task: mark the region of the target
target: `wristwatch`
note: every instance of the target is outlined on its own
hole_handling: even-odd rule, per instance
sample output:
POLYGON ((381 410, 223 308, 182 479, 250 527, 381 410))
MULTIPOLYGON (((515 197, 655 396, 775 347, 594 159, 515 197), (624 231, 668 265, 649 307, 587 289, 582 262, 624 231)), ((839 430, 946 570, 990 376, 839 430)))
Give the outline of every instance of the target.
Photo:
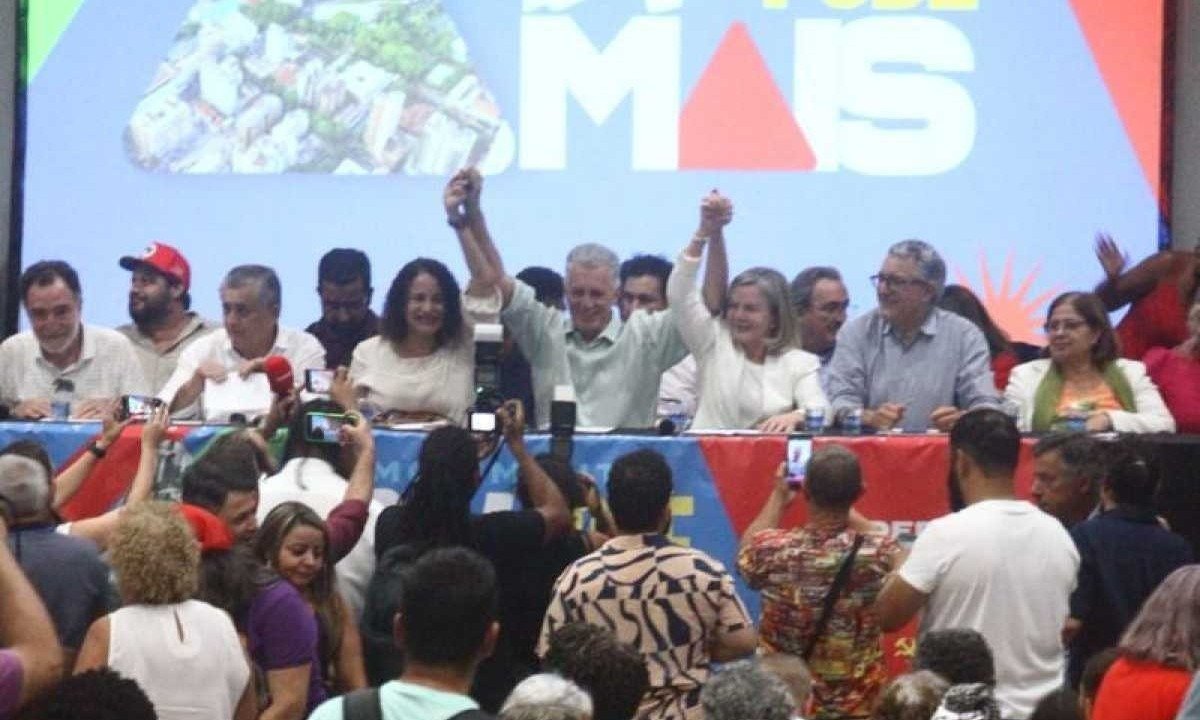
POLYGON ((88 449, 97 459, 101 459, 105 457, 107 452, 107 448, 102 448, 98 446, 97 441, 93 441, 88 447, 88 449))

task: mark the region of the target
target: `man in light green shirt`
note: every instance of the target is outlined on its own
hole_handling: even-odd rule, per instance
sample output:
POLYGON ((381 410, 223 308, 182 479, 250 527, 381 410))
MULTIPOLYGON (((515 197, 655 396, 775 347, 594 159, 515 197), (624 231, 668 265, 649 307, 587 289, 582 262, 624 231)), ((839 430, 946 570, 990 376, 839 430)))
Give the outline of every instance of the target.
POLYGON ((568 254, 565 278, 566 300, 570 315, 538 303, 531 288, 508 275, 487 230, 478 200, 482 181, 475 170, 465 170, 453 176, 443 197, 450 225, 457 231, 471 275, 469 295, 486 296, 498 285, 504 298, 501 319, 531 364, 537 417, 544 425, 550 418, 550 405, 556 385, 573 385, 577 407, 577 424, 582 427, 648 427, 654 424, 661 375, 689 354, 676 328, 670 309, 652 313, 636 310, 624 323, 614 311, 618 295, 619 259, 610 249, 591 243, 578 246, 568 254))

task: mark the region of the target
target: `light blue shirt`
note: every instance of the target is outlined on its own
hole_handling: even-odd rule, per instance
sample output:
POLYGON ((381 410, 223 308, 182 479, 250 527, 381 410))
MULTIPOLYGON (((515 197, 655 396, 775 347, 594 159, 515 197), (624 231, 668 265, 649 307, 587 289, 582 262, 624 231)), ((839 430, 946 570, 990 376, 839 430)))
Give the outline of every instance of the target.
POLYGON ((531 287, 516 279, 512 298, 500 317, 531 364, 537 416, 544 426, 549 422, 554 386, 573 384, 577 406, 577 424, 582 427, 648 427, 654 424, 661 375, 683 359, 688 352, 673 321, 671 309, 653 313, 636 310, 624 324, 615 313, 606 328, 594 340, 586 341, 575 331, 566 313, 538 302, 531 287))
MULTIPOLYGON (((435 689, 398 680, 386 682, 380 689, 380 703, 384 720, 445 720, 467 710, 477 709, 478 705, 467 696, 435 689)), ((309 716, 308 720, 343 720, 343 699, 339 697, 325 701, 309 716)))
POLYGON ((1200 673, 1194 676, 1188 692, 1182 704, 1178 714, 1175 720, 1200 720, 1200 673))
POLYGON ((988 348, 980 330, 968 320, 940 308, 933 308, 910 345, 905 345, 891 324, 875 309, 849 322, 839 331, 834 356, 828 368, 827 391, 835 413, 854 407, 873 409, 885 403, 896 403, 906 406, 900 427, 907 432, 924 432, 930 425, 929 416, 938 406, 953 406, 963 409, 998 405, 999 397, 995 389, 988 348))

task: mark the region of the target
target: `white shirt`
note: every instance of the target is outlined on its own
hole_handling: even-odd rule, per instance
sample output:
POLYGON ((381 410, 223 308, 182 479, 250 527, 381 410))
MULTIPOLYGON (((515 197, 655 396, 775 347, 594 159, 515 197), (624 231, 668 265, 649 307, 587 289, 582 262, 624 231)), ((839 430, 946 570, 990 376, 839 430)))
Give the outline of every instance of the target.
POLYGON ((698 369, 694 356, 689 355, 664 373, 661 378, 657 410, 658 417, 666 417, 681 413, 692 417, 696 413, 698 401, 697 395, 698 369))
POLYGON ((63 370, 46 360, 36 337, 31 331, 16 334, 0 343, 0 403, 11 405, 30 399, 49 399, 53 396, 55 382, 62 378, 74 383, 74 399, 115 398, 127 394, 146 394, 148 389, 141 365, 130 341, 115 330, 84 324, 82 329, 80 358, 63 370))
MULTIPOLYGON (((1115 410, 1106 410, 1115 432, 1147 433, 1158 432, 1175 432, 1176 423, 1155 385, 1148 375, 1144 364, 1137 361, 1116 359, 1117 367, 1125 375, 1133 393, 1135 407, 1133 411, 1115 410)), ((1008 385, 1004 393, 1006 398, 1016 403, 1020 409, 1019 427, 1024 431, 1030 431, 1032 426, 1036 391, 1051 367, 1051 359, 1040 359, 1016 365, 1011 372, 1008 385)))
POLYGON ((821 364, 815 355, 795 347, 769 354, 761 365, 753 363, 735 343, 724 320, 711 316, 696 287, 696 276, 701 259, 682 254, 678 259, 667 285, 667 293, 680 334, 696 359, 699 375, 699 402, 692 430, 753 428, 762 419, 812 406, 824 408, 826 418, 833 417, 817 374, 821 364))
POLYGON ((156 606, 144 605, 126 606, 110 614, 110 638, 107 665, 125 677, 135 680, 148 696, 161 720, 211 720, 215 718, 231 718, 249 679, 250 671, 232 621, 225 612, 198 600, 189 600, 182 603, 156 606))
MULTIPOLYGON (((306 504, 324 519, 334 507, 342 502, 348 482, 325 460, 318 458, 292 458, 277 474, 260 481, 260 494, 257 516, 260 523, 273 508, 284 502, 297 501, 306 504)), ((368 505, 368 519, 363 533, 357 544, 336 566, 339 589, 357 617, 361 616, 366 590, 375 566, 374 538, 376 519, 384 507, 373 499, 368 505)))
POLYGON ((358 344, 353 351, 350 373, 356 387, 365 398, 385 411, 392 410, 435 413, 461 425, 465 423, 467 412, 474 402, 474 346, 468 334, 441 347, 428 356, 409 358, 399 356, 390 342, 381 336, 372 337, 358 344))
MULTIPOLYGON (((200 365, 210 359, 219 362, 229 374, 224 382, 218 384, 206 379, 198 405, 177 409, 173 415, 177 418, 198 418, 207 421, 227 421, 233 413, 240 413, 249 418, 267 413, 273 397, 266 375, 262 373, 254 373, 243 380, 238 375, 238 369, 251 358, 245 358, 235 350, 226 330, 221 328, 192 343, 181 353, 175 371, 157 396, 169 404, 174 398, 179 389, 191 379, 200 365)), ((314 336, 306 332, 282 327, 278 327, 274 344, 268 355, 283 355, 291 364, 296 387, 303 385, 305 369, 325 369, 325 349, 314 336)))
POLYGON ((1074 543, 1059 521, 1023 500, 992 500, 974 503, 964 510, 932 521, 915 541, 910 555, 898 575, 916 590, 929 595, 919 632, 964 627, 980 632, 988 642, 995 660, 997 700, 1006 718, 1028 718, 1040 698, 1062 684, 1065 665, 1060 633, 1067 617, 1069 595, 1074 590, 1080 559, 1074 543))

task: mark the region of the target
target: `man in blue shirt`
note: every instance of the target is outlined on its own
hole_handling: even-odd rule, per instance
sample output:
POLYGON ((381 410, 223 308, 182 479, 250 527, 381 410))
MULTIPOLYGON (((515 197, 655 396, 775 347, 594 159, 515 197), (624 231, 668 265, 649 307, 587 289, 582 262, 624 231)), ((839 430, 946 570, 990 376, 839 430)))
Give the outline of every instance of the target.
POLYGON ((986 342, 981 331, 966 319, 935 307, 945 285, 946 269, 943 259, 929 244, 919 240, 905 240, 890 247, 880 272, 871 278, 877 289, 878 307, 846 324, 839 333, 827 378, 827 392, 838 420, 854 409, 862 409, 862 424, 881 430, 900 428, 909 432, 922 432, 931 427, 948 432, 963 412, 976 407, 998 405, 986 342))

